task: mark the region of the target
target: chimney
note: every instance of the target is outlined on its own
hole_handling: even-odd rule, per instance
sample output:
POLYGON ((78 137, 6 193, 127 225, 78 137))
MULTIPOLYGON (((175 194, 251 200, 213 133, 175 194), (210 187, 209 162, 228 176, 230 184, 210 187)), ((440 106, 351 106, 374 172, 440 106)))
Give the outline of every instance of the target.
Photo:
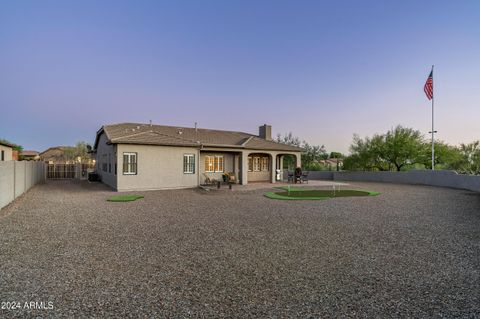
POLYGON ((264 139, 267 140, 272 140, 271 127, 271 125, 263 124, 265 125, 260 126, 259 129, 259 137, 264 139))

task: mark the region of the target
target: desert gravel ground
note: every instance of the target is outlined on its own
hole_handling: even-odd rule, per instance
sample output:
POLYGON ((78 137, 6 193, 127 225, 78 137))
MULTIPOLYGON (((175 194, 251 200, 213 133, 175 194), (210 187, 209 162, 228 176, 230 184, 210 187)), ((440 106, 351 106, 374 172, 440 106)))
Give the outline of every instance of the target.
POLYGON ((183 190, 136 192, 145 196, 143 200, 127 203, 112 203, 105 200, 114 193, 103 185, 84 182, 50 181, 32 189, 12 204, 0 211, 0 302, 20 302, 21 309, 0 311, 0 317, 133 318, 229 317, 318 318, 347 317, 370 318, 454 317, 475 318, 480 316, 480 194, 466 191, 432 187, 365 183, 353 183, 350 187, 382 192, 380 196, 313 201, 282 201, 268 199, 262 196, 266 189, 207 192, 199 190, 183 190), (53 309, 25 310, 25 302, 52 303, 53 309))

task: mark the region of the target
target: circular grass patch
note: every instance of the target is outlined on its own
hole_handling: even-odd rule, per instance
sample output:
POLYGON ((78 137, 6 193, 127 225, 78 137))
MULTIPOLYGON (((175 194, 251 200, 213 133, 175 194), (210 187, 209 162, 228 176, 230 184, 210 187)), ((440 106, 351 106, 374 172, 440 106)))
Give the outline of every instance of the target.
POLYGON ((352 197, 375 196, 380 194, 377 192, 366 191, 356 190, 329 190, 307 189, 299 189, 297 188, 288 190, 288 188, 282 187, 283 192, 269 192, 265 194, 265 196, 272 199, 293 200, 324 200, 332 198, 341 197, 352 197))

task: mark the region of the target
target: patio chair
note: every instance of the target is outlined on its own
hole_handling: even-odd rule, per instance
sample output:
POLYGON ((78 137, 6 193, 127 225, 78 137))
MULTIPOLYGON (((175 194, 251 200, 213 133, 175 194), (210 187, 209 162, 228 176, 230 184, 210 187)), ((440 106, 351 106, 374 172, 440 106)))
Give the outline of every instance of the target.
POLYGON ((205 176, 204 184, 207 185, 214 185, 218 182, 215 179, 211 178, 205 173, 203 173, 204 178, 205 176))
POLYGON ((308 185, 308 176, 309 172, 307 171, 303 171, 305 172, 302 172, 301 178, 302 182, 306 182, 308 185))
POLYGON ((292 182, 293 184, 294 180, 294 172, 288 171, 288 176, 287 181, 288 183, 292 182))
POLYGON ((234 184, 236 183, 236 179, 235 175, 229 174, 229 178, 228 183, 234 184))
POLYGON ((298 166, 295 170, 294 176, 295 175, 294 181, 295 183, 299 182, 297 183, 302 183, 302 169, 299 167, 298 166))

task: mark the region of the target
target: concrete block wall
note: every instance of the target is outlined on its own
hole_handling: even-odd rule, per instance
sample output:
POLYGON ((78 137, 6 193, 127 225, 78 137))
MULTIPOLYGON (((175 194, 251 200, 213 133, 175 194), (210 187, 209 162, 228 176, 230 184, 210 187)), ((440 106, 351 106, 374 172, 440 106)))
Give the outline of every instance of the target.
POLYGON ((346 171, 342 172, 334 172, 333 180, 344 181, 358 181, 381 182, 391 183, 410 184, 436 186, 470 190, 480 192, 480 176, 470 175, 464 175, 458 174, 454 171, 440 170, 433 171, 429 170, 411 170, 413 171, 401 172, 350 172, 346 171))
POLYGON ((15 190, 14 186, 15 182, 15 174, 14 176, 15 162, 13 161, 0 161, 0 209, 15 199, 15 190))
POLYGON ((462 189, 480 192, 480 176, 472 175, 463 175, 459 174, 454 171, 444 170, 413 170, 405 172, 374 172, 352 171, 334 171, 330 172, 320 171, 313 171, 309 172, 309 179, 314 180, 356 181, 365 182, 396 183, 403 184, 424 185, 462 189))
POLYGON ((0 162, 0 209, 6 206, 16 198, 24 193, 36 184, 45 181, 45 165, 43 162, 23 161, 6 161, 4 162, 0 162))

